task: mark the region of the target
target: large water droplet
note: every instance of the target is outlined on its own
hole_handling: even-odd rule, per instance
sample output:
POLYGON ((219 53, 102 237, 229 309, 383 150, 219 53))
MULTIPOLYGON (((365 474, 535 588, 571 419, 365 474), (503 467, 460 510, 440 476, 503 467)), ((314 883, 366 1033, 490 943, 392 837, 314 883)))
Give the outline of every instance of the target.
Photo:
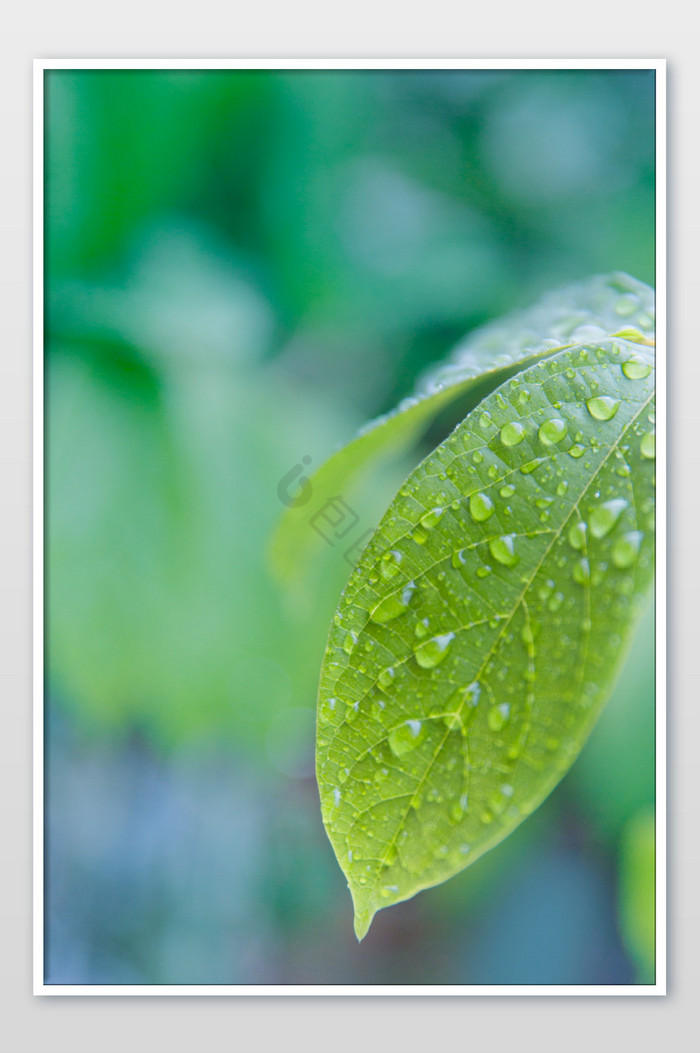
POLYGON ((594 508, 591 513, 589 518, 591 534, 597 539, 605 537, 615 526, 628 503, 625 499, 617 498, 608 501, 594 508))
POLYGON ((425 728, 421 721, 416 719, 406 721, 389 733, 388 740, 390 748, 398 758, 416 748, 425 736, 425 728))
POLYGON ((575 565, 573 571, 573 577, 576 582, 581 585, 587 585, 590 581, 590 565, 588 559, 582 557, 575 565))
POLYGON ((501 497, 506 498, 511 497, 516 491, 516 487, 511 484, 507 484, 501 488, 499 492, 501 497))
POLYGON ((469 510, 472 517, 475 521, 480 522, 484 521, 490 517, 494 511, 494 505, 491 499, 483 492, 478 492, 471 495, 469 501, 469 510))
POLYGON ((388 667, 381 671, 377 679, 378 685, 384 689, 389 687, 395 678, 395 671, 392 667, 388 667))
POLYGON ((460 549, 451 556, 451 564, 454 569, 459 569, 467 564, 466 549, 460 549))
POLYGON ((386 579, 394 578, 399 572, 399 567, 403 558, 403 554, 398 550, 395 549, 385 552, 380 563, 380 573, 386 579))
POLYGON ((520 422, 514 421, 507 424, 501 429, 500 436, 501 440, 505 446, 510 447, 514 446, 521 442, 524 438, 526 433, 524 426, 520 422))
POLYGON ((421 525, 426 529, 432 529, 440 520, 443 516, 445 511, 443 507, 435 507, 423 516, 420 521, 421 525))
POLYGON ((414 630, 416 637, 423 638, 428 634, 429 628, 429 620, 426 616, 425 618, 419 620, 416 624, 414 630))
POLYGON ((446 656, 451 643, 455 636, 454 632, 449 632, 444 634, 434 637, 417 648, 414 653, 416 660, 421 667, 428 669, 436 666, 443 661, 446 656))
POLYGON ((645 459, 655 459, 655 432, 651 431, 646 433, 642 438, 640 445, 640 452, 645 459))
POLYGON ((506 566, 515 566, 519 560, 519 556, 515 551, 513 534, 508 534, 501 537, 489 540, 489 549, 494 559, 506 566))
POLYGON ((571 525, 568 534, 568 540, 570 545, 576 550, 581 550, 585 547, 586 539, 587 526, 585 522, 579 521, 571 525))
POLYGON ((567 424, 560 418, 553 418, 544 422, 539 428, 538 435, 541 442, 545 445, 553 445, 561 441, 567 433, 567 424))
POLYGON ((646 378, 652 372, 652 365, 643 359, 636 359, 632 358, 625 362, 621 367, 624 375, 629 379, 633 380, 646 378))
POLYGON ((596 396, 586 401, 587 408, 592 416, 596 419, 602 421, 606 421, 612 419, 615 415, 620 405, 620 401, 609 396, 596 396))
POLYGON ((378 624, 385 624, 406 613, 412 597, 416 588, 415 582, 411 582, 398 594, 393 594, 385 598, 376 605, 370 613, 371 620, 378 624))
POLYGON ((564 601, 564 595, 559 590, 550 597, 547 603, 548 610, 553 613, 559 610, 564 601))
POLYGON ((492 707, 489 711, 487 720, 489 727, 492 731, 498 731, 502 729, 508 721, 510 714, 510 706, 506 702, 492 707))
POLYGON ((350 655, 357 641, 357 636, 353 631, 345 633, 342 646, 346 654, 350 655))
POLYGON ((637 560, 643 537, 642 531, 632 531, 625 534, 617 540, 613 546, 612 553, 612 560, 615 566, 621 569, 626 569, 632 566, 637 560))

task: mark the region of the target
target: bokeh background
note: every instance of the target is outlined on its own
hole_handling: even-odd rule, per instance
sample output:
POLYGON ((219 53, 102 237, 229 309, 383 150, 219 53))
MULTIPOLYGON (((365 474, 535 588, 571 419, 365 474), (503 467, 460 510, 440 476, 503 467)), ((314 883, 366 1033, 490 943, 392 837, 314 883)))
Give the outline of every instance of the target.
MULTIPOLYGON (((322 826, 312 764, 316 683, 328 627, 349 568, 342 546, 329 546, 296 590, 287 593, 271 578, 265 552, 281 511, 277 483, 306 456, 315 468, 363 422, 409 393, 415 377, 479 323, 530 303, 550 287, 617 268, 654 283, 654 72, 645 71, 205 71, 54 70, 46 72, 46 893, 46 980, 66 984, 608 984, 653 982, 654 720, 652 612, 645 617, 612 700, 579 760, 549 800, 502 845, 444 885, 379 914, 362 946, 353 938, 351 901, 322 826)), ((378 471, 351 499, 363 531, 370 527, 426 447, 378 471)))

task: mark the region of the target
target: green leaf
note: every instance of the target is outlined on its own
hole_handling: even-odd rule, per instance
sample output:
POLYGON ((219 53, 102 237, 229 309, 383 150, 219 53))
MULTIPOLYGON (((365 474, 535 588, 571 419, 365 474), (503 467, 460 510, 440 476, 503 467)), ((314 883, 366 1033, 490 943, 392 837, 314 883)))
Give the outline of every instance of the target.
POLYGON ((376 911, 447 879, 499 842, 549 795, 581 749, 609 695, 653 578, 654 378, 652 350, 634 341, 594 339, 533 365, 494 390, 412 474, 396 496, 354 570, 336 613, 323 665, 319 698, 317 768, 324 822, 354 899, 356 935, 362 939, 376 911))
POLYGON ((321 542, 317 533, 309 528, 309 520, 334 496, 341 495, 379 458, 399 455, 413 445, 441 410, 471 391, 480 398, 514 371, 558 352, 564 347, 626 331, 631 339, 644 341, 653 327, 653 292, 648 286, 625 274, 619 272, 590 278, 547 294, 537 305, 477 330, 456 349, 450 359, 421 378, 414 395, 402 401, 396 409, 367 424, 356 437, 327 460, 310 480, 309 499, 286 510, 271 543, 270 564, 280 580, 302 579, 321 542))

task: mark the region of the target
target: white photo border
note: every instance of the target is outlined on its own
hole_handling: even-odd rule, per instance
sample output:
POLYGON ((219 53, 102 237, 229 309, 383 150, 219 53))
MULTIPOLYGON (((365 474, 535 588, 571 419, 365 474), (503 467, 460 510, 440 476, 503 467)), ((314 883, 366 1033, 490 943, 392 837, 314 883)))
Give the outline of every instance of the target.
POLYGON ((35 59, 33 87, 33 455, 33 994, 55 996, 375 996, 664 996, 667 992, 666 888, 667 884, 667 729, 666 607, 667 591, 667 374, 666 351, 667 324, 666 129, 666 60, 635 58, 509 59, 397 58, 244 58, 233 59, 210 58, 171 58, 35 59), (44 977, 44 532, 44 96, 45 72, 56 69, 223 70, 333 70, 533 70, 556 69, 589 70, 655 70, 656 158, 656 249, 657 469, 655 613, 656 687, 656 800, 655 804, 656 882, 656 971, 654 984, 569 985, 379 985, 139 984, 46 984, 44 977))

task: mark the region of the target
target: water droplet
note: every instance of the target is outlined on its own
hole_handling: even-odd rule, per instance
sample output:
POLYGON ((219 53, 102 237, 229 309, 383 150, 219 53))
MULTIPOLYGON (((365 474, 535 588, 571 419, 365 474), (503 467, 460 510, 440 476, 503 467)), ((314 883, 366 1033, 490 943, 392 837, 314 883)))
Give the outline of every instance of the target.
POLYGON ((525 464, 520 467, 520 472, 525 475, 530 474, 537 468, 540 462, 539 460, 535 459, 525 464))
POLYGON ((454 632, 449 632, 444 634, 434 637, 418 647, 414 652, 416 660, 421 667, 428 669, 436 666, 443 661, 446 656, 451 643, 455 636, 454 632))
POLYGON ((350 723, 354 722, 357 718, 359 710, 359 700, 347 708, 345 716, 346 721, 350 723))
POLYGON ((632 531, 625 534, 616 541, 612 550, 612 560, 615 566, 621 569, 626 569, 632 566, 636 562, 644 535, 639 531, 632 531))
POLYGON ((585 547, 587 526, 585 522, 579 521, 571 525, 568 534, 568 540, 570 545, 577 550, 581 550, 585 547))
POLYGON ((480 427, 484 430, 487 430, 492 424, 492 419, 488 413, 485 412, 480 415, 479 422, 480 427))
POLYGON ((399 566, 403 558, 403 554, 398 550, 395 549, 385 552, 380 563, 380 573, 386 579, 390 579, 396 576, 399 572, 399 566))
POLYGON ((524 439, 526 432, 525 428, 520 422, 514 421, 507 424, 501 429, 500 436, 501 440, 505 446, 510 447, 517 445, 524 439))
POLYGON ((435 507, 422 517, 420 521, 421 525, 426 529, 432 529, 440 520, 444 515, 445 510, 441 507, 435 507))
POLYGON ((582 557, 575 565, 573 571, 573 577, 576 582, 581 585, 587 585, 590 581, 590 567, 588 559, 582 557))
POLYGON ((643 359, 638 359, 632 358, 623 363, 621 368, 624 375, 629 379, 635 380, 647 378, 652 370, 651 364, 643 359))
POLYGON ((501 488, 499 492, 501 497, 507 498, 513 495, 516 491, 516 487, 511 484, 507 484, 501 488))
POLYGON ((451 556, 451 564, 453 568, 458 569, 465 565, 467 561, 465 549, 460 549, 451 556))
POLYGON ((585 447, 579 444, 575 444, 570 447, 568 451, 569 455, 577 459, 581 457, 585 452, 585 447))
POLYGON ((492 731, 498 731, 502 729, 508 721, 510 713, 510 707, 508 703, 503 703, 492 707, 489 711, 487 720, 489 727, 492 731))
POLYGON ((519 560, 519 555, 515 552, 514 543, 514 535, 511 534, 489 540, 489 549, 494 559, 506 566, 515 566, 519 560))
POLYGON ((390 686, 395 677, 395 671, 392 667, 388 667, 383 670, 380 673, 377 680, 378 684, 381 688, 386 688, 390 686))
POLYGON ((491 573, 492 568, 488 564, 480 567, 476 570, 476 574, 478 578, 483 578, 487 576, 491 573))
POLYGON ((341 793, 340 789, 336 787, 332 790, 333 794, 334 803, 336 807, 340 804, 341 798, 341 793))
POLYGON ((592 416, 596 419, 602 421, 606 421, 612 419, 615 415, 620 405, 620 401, 609 396, 596 396, 586 401, 587 408, 592 416))
POLYGON ((383 599, 370 611, 370 619, 377 624, 385 624, 404 614, 407 610, 416 588, 415 582, 409 582, 400 594, 393 594, 383 599))
POLYGON ((395 756, 400 757, 414 749, 421 742, 425 735, 425 728, 421 721, 416 719, 406 721, 398 727, 391 731, 388 737, 389 746, 395 756))
POLYGON ((425 618, 419 620, 416 624, 414 630, 416 637, 423 638, 426 636, 429 630, 429 620, 426 616, 425 618))
POLYGON ((594 508, 589 516, 591 533, 597 539, 605 537, 615 526, 628 503, 625 499, 617 498, 606 502, 594 508))
POLYGON ((475 464, 479 464, 483 462, 484 456, 483 452, 481 450, 477 450, 472 454, 472 459, 475 464))
POLYGON ((548 610, 553 613, 560 609, 564 600, 564 595, 560 592, 555 592, 550 598, 547 603, 548 610))
POLYGON ((545 445, 553 445, 561 441, 567 433, 567 424, 560 418, 553 418, 544 422, 539 428, 538 435, 541 442, 545 445))
POLYGON ((655 459, 655 432, 651 431, 646 433, 642 438, 640 445, 640 451, 642 456, 646 459, 655 459))
POLYGON ((478 492, 471 495, 469 502, 469 510, 472 517, 475 521, 480 522, 484 521, 490 517, 494 511, 494 506, 492 501, 485 493, 478 492))
POLYGON ((556 492, 559 497, 563 497, 566 493, 568 489, 569 485, 568 481, 563 480, 557 485, 556 492))
POLYGON ((353 632, 349 632, 345 634, 342 646, 346 654, 350 655, 357 641, 357 635, 353 632))
POLYGON ((428 538, 428 532, 418 525, 411 533, 411 538, 417 543, 421 545, 425 544, 428 538))

